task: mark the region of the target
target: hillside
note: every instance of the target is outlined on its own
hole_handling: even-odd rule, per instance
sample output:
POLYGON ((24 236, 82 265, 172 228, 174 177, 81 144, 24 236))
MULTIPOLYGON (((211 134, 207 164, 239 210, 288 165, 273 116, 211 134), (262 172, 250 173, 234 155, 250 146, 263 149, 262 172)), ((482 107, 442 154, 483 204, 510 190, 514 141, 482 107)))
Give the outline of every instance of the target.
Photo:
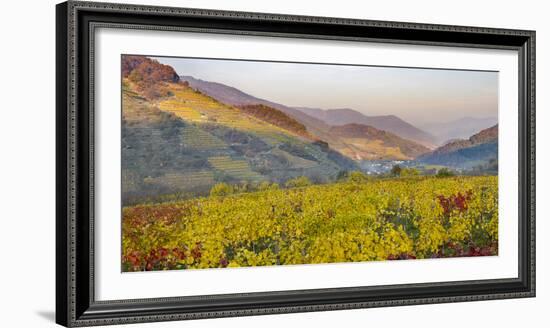
POLYGON ((455 139, 466 139, 477 132, 489 126, 497 124, 498 120, 496 117, 479 118, 469 117, 464 117, 459 119, 446 122, 437 122, 423 125, 421 128, 436 136, 437 140, 440 145, 446 144, 455 139))
POLYGON ((227 105, 201 92, 180 83, 181 84, 170 84, 169 89, 171 96, 156 100, 155 104, 163 111, 172 113, 186 121, 198 123, 214 123, 246 131, 254 131, 255 133, 273 136, 279 134, 284 136, 291 135, 299 137, 300 135, 292 131, 283 128, 250 114, 239 108, 227 105))
MULTIPOLYGON (((386 131, 380 130, 370 126, 361 124, 347 124, 345 125, 335 126, 330 129, 331 133, 343 139, 349 145, 355 146, 354 154, 364 160, 373 159, 412 159, 420 155, 430 151, 427 147, 405 139, 386 131)), ((346 154, 346 149, 342 149, 342 153, 346 154)))
POLYGON ((330 125, 342 125, 354 123, 368 125, 378 129, 390 132, 400 137, 414 141, 428 147, 433 147, 436 143, 436 138, 428 133, 418 128, 394 115, 372 116, 365 115, 355 110, 347 108, 337 109, 324 109, 301 107, 297 107, 297 109, 309 115, 320 119, 330 125))
POLYGON ((219 83, 206 81, 187 76, 181 75, 180 79, 187 82, 193 88, 223 103, 239 107, 259 104, 274 108, 286 114, 291 118, 304 125, 309 135, 328 144, 330 148, 347 156, 355 160, 360 160, 372 158, 397 159, 410 159, 412 154, 422 153, 423 151, 415 151, 405 150, 406 155, 394 144, 383 143, 382 141, 370 140, 361 140, 346 138, 338 135, 331 131, 332 126, 321 119, 307 114, 300 110, 252 96, 236 88, 219 83))
POLYGON ((145 98, 130 90, 126 84, 123 89, 122 138, 122 201, 126 204, 132 200, 144 196, 168 193, 174 190, 171 186, 176 183, 185 183, 187 191, 192 192, 208 189, 214 178, 206 157, 200 156, 196 157, 192 156, 194 150, 190 141, 185 138, 185 132, 194 127, 179 119, 175 115, 163 112, 149 103, 145 98), (179 170, 182 166, 186 170, 179 170))
POLYGON ((481 144, 497 141, 498 137, 498 125, 482 130, 477 133, 473 135, 468 139, 456 140, 446 144, 438 148, 431 153, 433 154, 443 154, 452 152, 457 150, 474 146, 481 144))
POLYGON ((133 84, 136 90, 148 99, 153 99, 159 97, 167 96, 169 92, 166 88, 166 83, 177 83, 181 80, 178 75, 172 67, 167 65, 162 64, 155 60, 142 56, 123 55, 122 60, 122 77, 133 84))
POLYGON ((469 139, 456 140, 446 144, 436 149, 432 152, 419 157, 418 161, 429 164, 443 165, 466 169, 470 169, 476 166, 485 165, 491 161, 498 160, 498 124, 489 128, 483 130, 473 135, 469 139))
POLYGON ((296 134, 304 137, 311 138, 307 131, 306 127, 301 123, 292 118, 283 112, 267 105, 259 104, 254 105, 242 105, 237 107, 242 110, 242 111, 250 115, 266 122, 282 128, 286 130, 296 134))
POLYGON ((323 182, 335 178, 341 171, 358 169, 354 162, 320 142, 313 140, 307 133, 304 126, 282 113, 272 109, 265 112, 266 107, 251 107, 243 109, 224 104, 190 87, 183 81, 160 80, 150 85, 166 93, 149 97, 139 83, 130 80, 133 65, 126 65, 131 68, 122 84, 122 148, 123 202, 129 204, 144 200, 148 197, 178 193, 180 198, 207 194, 213 185, 220 182, 236 184, 256 184, 266 181, 282 183, 296 176, 306 176, 315 182, 323 182))
POLYGON ((252 96, 238 89, 221 83, 206 81, 189 76, 180 76, 180 79, 187 82, 193 88, 216 99, 222 103, 234 106, 254 105, 261 104, 274 108, 281 111, 305 125, 308 131, 317 134, 322 131, 326 130, 329 126, 324 121, 310 116, 294 108, 252 96))

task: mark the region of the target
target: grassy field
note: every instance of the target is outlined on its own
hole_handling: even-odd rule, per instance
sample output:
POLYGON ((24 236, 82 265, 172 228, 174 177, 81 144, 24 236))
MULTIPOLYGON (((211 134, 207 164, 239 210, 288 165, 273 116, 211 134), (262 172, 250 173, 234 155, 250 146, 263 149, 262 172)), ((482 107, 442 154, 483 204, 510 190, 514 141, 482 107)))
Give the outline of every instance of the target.
POLYGON ((497 255, 498 251, 498 177, 453 177, 445 178, 423 177, 385 179, 371 179, 359 174, 337 183, 282 189, 275 185, 267 185, 258 191, 197 198, 185 201, 133 206, 123 208, 123 248, 122 261, 124 271, 133 271, 325 263, 445 257, 497 255))

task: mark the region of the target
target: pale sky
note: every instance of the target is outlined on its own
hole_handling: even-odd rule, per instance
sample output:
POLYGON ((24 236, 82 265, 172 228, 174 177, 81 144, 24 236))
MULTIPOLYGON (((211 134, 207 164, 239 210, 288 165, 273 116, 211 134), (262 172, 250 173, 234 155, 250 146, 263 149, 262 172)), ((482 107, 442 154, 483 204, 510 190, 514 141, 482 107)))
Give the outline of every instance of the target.
POLYGON ((327 109, 336 108, 352 108, 366 115, 396 115, 411 123, 419 125, 432 122, 445 122, 464 117, 498 117, 498 72, 471 71, 386 67, 270 62, 161 57, 151 57, 165 64, 171 65, 179 75, 189 75, 202 80, 221 83, 234 87, 253 96, 293 107, 311 107, 327 109))

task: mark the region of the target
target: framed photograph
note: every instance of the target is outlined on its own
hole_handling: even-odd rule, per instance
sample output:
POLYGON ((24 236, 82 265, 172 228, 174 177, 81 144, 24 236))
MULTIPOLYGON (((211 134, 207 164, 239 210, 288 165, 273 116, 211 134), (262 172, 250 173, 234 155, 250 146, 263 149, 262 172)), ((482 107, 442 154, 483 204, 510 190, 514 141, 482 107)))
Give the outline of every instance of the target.
POLYGON ((535 297, 535 31, 283 15, 71 1, 57 5, 57 241, 56 321, 63 326, 83 326, 481 300, 535 297))

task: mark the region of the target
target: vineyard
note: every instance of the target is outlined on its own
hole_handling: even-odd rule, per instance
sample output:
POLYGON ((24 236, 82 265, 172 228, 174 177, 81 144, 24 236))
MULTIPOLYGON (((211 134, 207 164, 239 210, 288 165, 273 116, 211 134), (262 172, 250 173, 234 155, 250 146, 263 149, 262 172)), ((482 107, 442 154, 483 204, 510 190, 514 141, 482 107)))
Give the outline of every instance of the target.
MULTIPOLYGON (((121 145, 122 175, 122 197, 123 207, 148 202, 163 202, 169 200, 182 200, 209 195, 212 187, 218 183, 242 183, 257 184, 268 181, 285 184, 287 180, 300 176, 308 177, 316 183, 334 181, 339 172, 359 169, 356 163, 333 150, 325 143, 312 139, 302 125, 282 112, 266 106, 240 108, 222 103, 213 98, 190 87, 185 83, 160 82, 154 85, 133 81, 129 78, 124 78, 122 84, 122 141, 121 145)), ((144 69, 140 74, 150 72, 144 69)))
POLYGON ((203 130, 196 126, 190 124, 183 128, 181 137, 184 143, 185 147, 196 151, 209 150, 216 150, 223 149, 227 146, 223 141, 207 132, 203 130))
MULTIPOLYGON (((473 177, 420 177, 385 179, 371 179, 360 174, 353 175, 337 183, 283 189, 275 184, 263 183, 264 187, 248 192, 197 198, 185 201, 132 206, 123 208, 123 271, 134 271, 255 266, 344 262, 494 255, 498 254, 498 182, 495 176, 473 177)), ((219 158, 210 160, 216 165, 229 165, 219 158)))
POLYGON ((210 157, 208 160, 215 170, 231 176, 237 179, 245 181, 253 181, 262 180, 262 176, 255 172, 251 170, 247 161, 243 160, 235 160, 228 156, 218 156, 214 157, 210 157))
POLYGON ((242 115, 242 110, 221 103, 210 97, 190 88, 179 85, 171 85, 171 91, 175 96, 163 100, 158 103, 158 107, 160 110, 172 113, 188 122, 203 123, 207 122, 220 124, 246 131, 251 131, 270 136, 274 134, 286 134, 290 132, 277 126, 258 119, 248 115, 242 115))

